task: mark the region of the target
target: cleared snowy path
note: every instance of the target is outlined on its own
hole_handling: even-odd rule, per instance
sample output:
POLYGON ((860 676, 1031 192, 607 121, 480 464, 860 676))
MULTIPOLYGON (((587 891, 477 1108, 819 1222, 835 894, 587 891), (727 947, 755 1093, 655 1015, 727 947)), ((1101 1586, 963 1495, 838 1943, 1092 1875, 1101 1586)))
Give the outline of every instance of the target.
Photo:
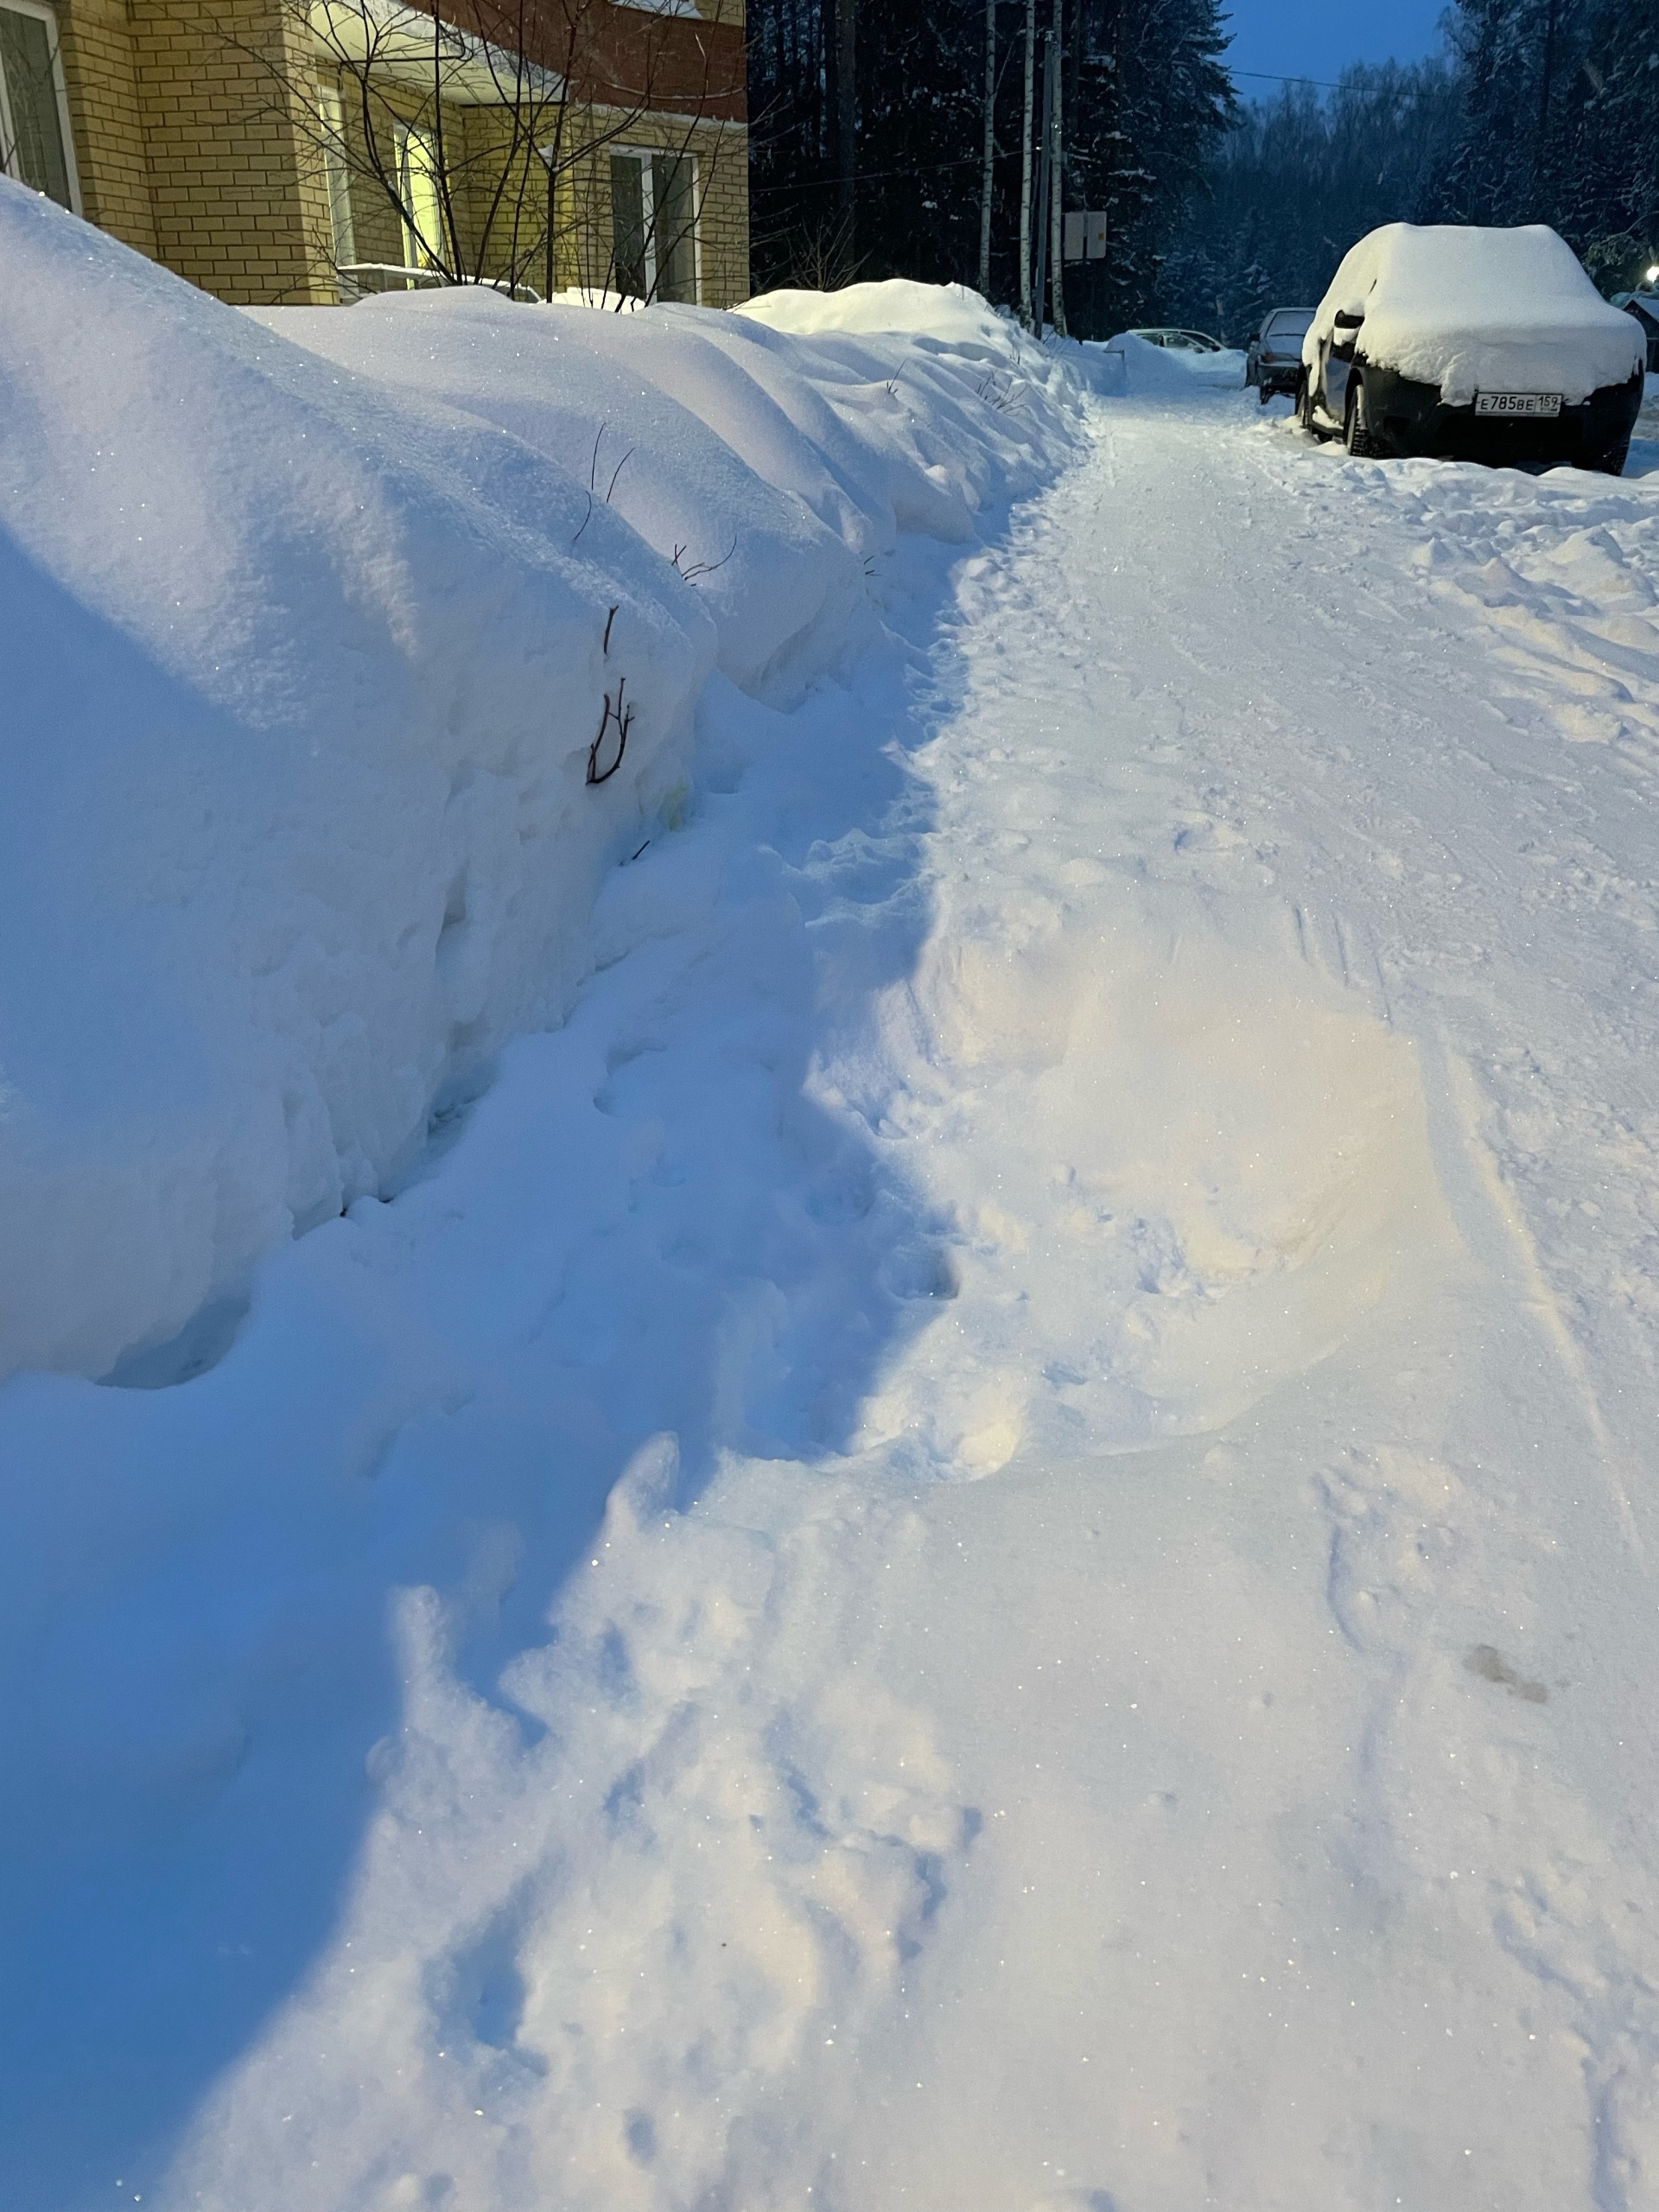
MULTIPOLYGON (((1646 485, 1352 463, 1223 400, 1103 404, 1092 452, 961 572, 934 634, 925 576, 893 587, 895 618, 917 628, 785 718, 728 699, 700 818, 618 879, 607 919, 617 955, 560 1035, 527 1043, 428 1182, 282 1255, 236 1351, 135 1430, 120 1393, 87 1457, 171 1453, 180 1486, 242 1462, 198 1573, 168 1681, 235 1680, 168 1758, 167 1789, 200 1793, 201 1869, 162 1853, 182 1924, 259 1920, 245 1891, 190 1891, 255 1826, 245 1777, 308 1838, 307 1788, 340 1839, 298 1903, 264 1908, 296 1993, 254 2001, 170 2183, 140 2179, 145 2202, 243 2212, 387 2208, 984 2212, 1640 2207, 1659 2190, 1659 1896, 1655 1845, 1656 1032, 1659 1030, 1659 496, 1646 485), (681 1444, 645 1447, 545 1630, 543 1574, 613 1473, 615 1439, 658 1428, 681 1444), (374 1736, 372 1809, 342 1808, 268 1732, 309 1742, 336 1699, 342 1772, 374 1736), (379 1587, 392 1588, 397 1681, 377 1672, 379 1587), (334 1623, 335 1669, 294 1656, 308 1622, 334 1623)), ((46 1440, 95 1393, 40 1383, 8 1402, 46 1440)))

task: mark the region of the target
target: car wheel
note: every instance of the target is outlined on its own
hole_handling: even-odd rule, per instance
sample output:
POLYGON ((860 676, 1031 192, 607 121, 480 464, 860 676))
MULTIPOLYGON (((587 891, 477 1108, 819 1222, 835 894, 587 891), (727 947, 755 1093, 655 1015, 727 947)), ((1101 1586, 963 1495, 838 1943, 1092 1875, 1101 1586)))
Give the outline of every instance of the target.
POLYGON ((1369 426, 1363 379, 1350 374, 1344 422, 1344 441, 1348 453, 1355 458, 1378 458, 1381 449, 1369 426))
POLYGON ((1591 465, 1595 470, 1615 476, 1621 476, 1628 458, 1630 440, 1628 436, 1599 456, 1591 465))
POLYGON ((1314 419, 1313 403, 1311 380, 1305 369, 1299 378, 1295 394, 1294 409, 1295 417, 1301 429, 1314 438, 1320 439, 1323 435, 1314 419))

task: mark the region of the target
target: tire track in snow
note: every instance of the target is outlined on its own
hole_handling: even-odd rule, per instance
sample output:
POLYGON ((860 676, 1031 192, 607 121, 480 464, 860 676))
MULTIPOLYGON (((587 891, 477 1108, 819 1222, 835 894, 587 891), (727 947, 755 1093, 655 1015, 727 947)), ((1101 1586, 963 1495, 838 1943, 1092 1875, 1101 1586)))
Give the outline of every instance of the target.
MULTIPOLYGON (((1528 1899, 1525 1911, 1500 1900, 1492 1923, 1497 1935, 1547 1985, 1570 1986, 1573 1990, 1579 2029, 1595 2054, 1587 2075, 1591 2093, 1589 2126, 1592 2170, 1586 2200, 1601 2206, 1644 2202, 1644 2175, 1653 2174, 1652 2090, 1646 2085, 1654 2052, 1650 2011, 1639 1993, 1647 1985, 1654 1963, 1645 1930, 1653 1896, 1648 1854, 1639 1843, 1640 1830, 1628 1824, 1618 1800, 1625 1794, 1617 1786, 1608 1804, 1605 1776, 1597 1794, 1603 1800, 1602 1823, 1611 1819, 1623 1864, 1616 1869, 1604 1859, 1611 1836, 1595 1834, 1596 1819, 1575 1801, 1572 1790, 1556 1791, 1547 1809, 1529 1808, 1509 1822, 1510 1848, 1535 1864, 1522 1885, 1528 1899), (1566 1870, 1603 1859, 1605 1912, 1586 1917, 1569 1906, 1570 1884, 1566 1870), (1636 1928, 1643 1931, 1628 1963, 1612 1965, 1636 1928), (1617 1903, 1621 1888, 1631 1893, 1627 1907, 1617 1903), (1514 1932, 1523 1922, 1529 1931, 1524 1942, 1514 1932)), ((1547 1240, 1543 1254, 1535 1246, 1533 1225, 1522 1216, 1504 1170, 1513 1172, 1514 1158, 1500 1160, 1490 1150, 1478 1124, 1484 1116, 1468 1084, 1446 1084, 1460 1141, 1484 1187, 1485 1202, 1500 1236, 1509 1241, 1519 1262, 1520 1287, 1539 1313, 1569 1395, 1580 1408, 1592 1450, 1581 1455, 1611 1491, 1618 1536, 1605 1586, 1620 1587, 1625 1597, 1616 1643, 1640 1637, 1651 1608, 1643 1578, 1626 1575, 1615 1562, 1620 1550, 1639 1565, 1644 1554, 1633 1519, 1620 1465, 1640 1468, 1630 1444, 1610 1436, 1601 1408, 1609 1386, 1608 1348, 1581 1296, 1571 1297, 1568 1323, 1560 1294, 1548 1275, 1563 1270, 1559 1238, 1547 1240)), ((1440 860, 1432 848, 1428 855, 1416 855, 1417 870, 1403 869, 1392 855, 1383 855, 1382 881, 1362 877, 1350 887, 1344 904, 1357 893, 1376 914, 1380 906, 1388 918, 1380 931, 1383 972, 1392 968, 1408 1027, 1415 1024, 1427 1037, 1441 1022, 1476 1034, 1502 1006, 1502 1000, 1472 1009, 1467 1001, 1467 980, 1449 1001, 1435 988, 1440 977, 1426 974, 1421 959, 1408 966, 1402 958, 1401 939, 1414 925, 1420 945, 1433 945, 1440 902, 1432 895, 1440 870, 1421 868, 1422 857, 1440 860), (1427 900, 1398 901, 1378 892, 1407 876, 1407 889, 1419 887, 1409 881, 1414 873, 1422 890, 1432 893, 1427 900)), ((1376 688, 1379 655, 1368 637, 1358 654, 1344 658, 1340 674, 1351 704, 1357 692, 1361 712, 1352 720, 1369 728, 1383 742, 1396 789, 1411 790, 1409 781, 1397 773, 1402 707, 1426 735, 1433 731, 1435 714, 1411 696, 1408 686, 1398 686, 1392 700, 1376 688)), ((1381 486, 1392 493, 1394 473, 1341 464, 1342 480, 1334 487, 1315 489, 1308 499, 1312 515, 1287 511, 1285 524, 1291 536, 1340 542, 1339 532, 1351 539, 1366 526, 1365 493, 1381 486)), ((1374 1556, 1395 1550, 1407 1534, 1415 1501, 1402 1504, 1384 1482, 1380 1509, 1375 1497, 1363 1505, 1357 1523, 1346 1506, 1338 1513, 1333 1556, 1351 1580, 1356 1528, 1369 1526, 1373 1531, 1366 1548, 1374 1556)), ((1455 699, 1460 683, 1472 691, 1469 671, 1478 671, 1487 652, 1480 632, 1460 621, 1456 634, 1441 626, 1438 636, 1431 632, 1419 658, 1437 655, 1455 699)), ((1507 903, 1510 930, 1527 911, 1524 874, 1520 886, 1504 880, 1503 858, 1485 823, 1484 889, 1489 913, 1497 918, 1507 903)), ((1390 623, 1389 572, 1411 550, 1411 531, 1396 528, 1390 515, 1371 546, 1370 588, 1384 601, 1376 629, 1390 623)), ((1390 810, 1377 804, 1377 791, 1362 768, 1344 779, 1346 806, 1325 807, 1329 835, 1343 838, 1344 813, 1360 821, 1390 810)), ((1570 695, 1567 712, 1554 707, 1550 656, 1535 653, 1531 665, 1533 714, 1554 712, 1574 734, 1570 695)), ((1326 457, 1296 453, 1287 464, 1281 452, 1274 453, 1273 473, 1306 498, 1310 463, 1317 468, 1326 457)), ((1413 1647, 1421 1648, 1425 1630, 1446 1600, 1418 1592, 1411 1632, 1395 1644, 1396 1660, 1413 1647)), ((1471 506, 1479 504, 1480 489, 1493 486, 1493 504, 1502 505, 1508 486, 1502 480, 1471 471, 1435 472, 1434 485, 1449 476, 1476 480, 1478 490, 1465 493, 1471 506)), ((1605 1039, 1605 992, 1589 1005, 1575 1004, 1566 1026, 1600 1029, 1605 1039)), ((1479 1593, 1494 1594, 1510 1578, 1490 1563, 1468 1580, 1465 1595, 1471 1606, 1479 1593)), ((1624 503, 1625 520, 1645 546, 1651 544, 1651 525, 1643 511, 1652 503, 1647 494, 1624 503)), ((1613 1750, 1615 1771, 1628 1759, 1637 1776, 1653 1749, 1644 1730, 1630 1751, 1613 1750)), ((1627 1191, 1631 1212, 1639 1217, 1653 1181, 1644 1164, 1627 1191)), ((1510 1501, 1508 1548, 1522 1541, 1528 1507, 1519 1500, 1510 1501)), ((1319 774, 1329 776, 1327 752, 1315 744, 1300 747, 1301 757, 1319 774)), ((1504 762, 1498 772, 1548 777, 1548 764, 1504 762)), ((1645 897, 1630 916, 1650 944, 1651 912, 1645 897)), ((1378 1722, 1400 1695, 1391 1684, 1378 1690, 1378 1722)), ((1568 1493, 1577 1484, 1558 1484, 1554 1514, 1575 1503, 1568 1493)), ((1640 1061, 1624 1060, 1626 1092, 1640 1083, 1640 1061)), ((1556 1161, 1554 1183, 1570 1192, 1574 1178, 1556 1161)), ((1350 747, 1333 748, 1336 761, 1344 769, 1357 767, 1350 747)), ((1650 683, 1649 698, 1634 702, 1636 719, 1642 722, 1652 710, 1650 683)), ((1294 648, 1287 639, 1281 640, 1288 673, 1296 671, 1294 648)), ((1414 747, 1413 767, 1421 768, 1431 759, 1427 747, 1414 747)), ((1339 1498, 1357 1495, 1351 1476, 1333 1493, 1339 1498)), ((1563 1118, 1571 1122, 1583 1109, 1568 1096, 1563 1118)), ((1490 778, 1494 764, 1478 753, 1480 768, 1490 778)), ((1607 1241, 1615 1264, 1620 1256, 1616 1236, 1607 1241)), ((1551 778, 1548 788, 1559 792, 1563 779, 1551 778)), ((1639 1420, 1633 1430, 1628 1423, 1625 1436, 1643 1433, 1639 1420)), ((1566 1210, 1553 1204, 1545 1222, 1566 1210)), ((1618 1038, 1620 1046, 1636 1043, 1628 1034, 1618 1038)), ((1640 1042, 1650 1046, 1650 1024, 1640 1042)), ((1592 1218, 1612 1208, 1589 1209, 1592 1218)), ((1592 1571, 1583 1594, 1596 1586, 1592 1571)), ((1421 792, 1413 793, 1412 805, 1421 805, 1421 792)), ((1478 1218, 1464 1217, 1478 1233, 1478 1218)), ((1414 492, 1427 472, 1418 471, 1414 492)), ((1497 1046, 1499 1062, 1510 1039, 1497 1046)), ((1600 1060, 1617 1059, 1604 1049, 1600 1060)), ((1647 605, 1649 594, 1633 594, 1647 605)), ((1292 611, 1286 629, 1296 626, 1292 611)), ((1363 1497, 1367 1486, 1362 1484, 1358 1494, 1363 1497)))

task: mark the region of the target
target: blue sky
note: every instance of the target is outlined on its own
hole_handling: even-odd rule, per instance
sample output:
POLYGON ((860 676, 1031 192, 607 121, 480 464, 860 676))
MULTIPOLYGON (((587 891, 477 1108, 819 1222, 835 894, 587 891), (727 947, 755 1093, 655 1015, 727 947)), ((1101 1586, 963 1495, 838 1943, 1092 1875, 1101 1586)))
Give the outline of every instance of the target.
POLYGON ((1387 7, 1350 10, 1325 0, 1231 0, 1227 27, 1233 35, 1227 60, 1239 77, 1239 91, 1245 99, 1274 94, 1275 85, 1241 73, 1250 71, 1332 80, 1349 61, 1417 59, 1440 48, 1438 24, 1446 0, 1391 0, 1387 7))

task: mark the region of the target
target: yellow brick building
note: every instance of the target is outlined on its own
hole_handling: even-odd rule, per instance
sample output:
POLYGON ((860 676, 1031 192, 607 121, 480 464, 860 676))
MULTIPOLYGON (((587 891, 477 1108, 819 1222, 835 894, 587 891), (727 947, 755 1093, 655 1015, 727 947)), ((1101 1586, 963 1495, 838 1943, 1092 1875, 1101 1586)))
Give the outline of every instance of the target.
POLYGON ((569 289, 730 305, 748 296, 748 191, 741 0, 0 0, 0 167, 206 289, 235 303, 326 303, 416 282, 486 281, 540 294, 569 289))

